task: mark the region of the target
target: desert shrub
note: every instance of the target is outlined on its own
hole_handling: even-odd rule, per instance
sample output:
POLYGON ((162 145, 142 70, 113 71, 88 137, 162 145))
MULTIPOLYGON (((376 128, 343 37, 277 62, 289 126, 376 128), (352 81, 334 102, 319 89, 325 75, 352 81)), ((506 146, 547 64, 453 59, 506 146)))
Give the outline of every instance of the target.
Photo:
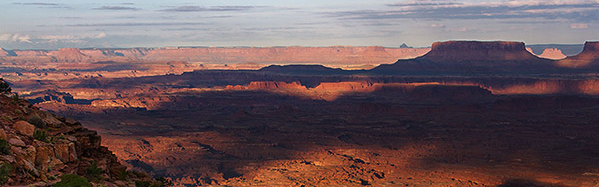
POLYGON ((158 177, 156 178, 155 178, 157 182, 156 184, 155 182, 155 186, 160 187, 173 186, 173 182, 170 180, 164 177, 158 177))
POLYGON ((128 173, 126 169, 121 169, 123 170, 119 171, 118 175, 118 179, 121 180, 127 180, 128 176, 128 173))
POLYGON ((12 90, 9 84, 1 78, 0 79, 0 93, 2 93, 7 94, 11 92, 12 90))
POLYGON ((12 99, 12 103, 15 104, 19 102, 20 101, 20 97, 19 97, 18 93, 14 93, 11 97, 12 99))
POLYGON ((105 172, 100 168, 98 168, 97 163, 98 162, 93 161, 91 165, 86 169, 86 177, 92 181, 98 181, 103 180, 102 174, 105 172))
POLYGON ((2 163, 4 162, 0 163, 0 185, 3 185, 7 183, 9 179, 12 174, 12 165, 11 165, 7 163, 2 163))
POLYGON ((135 186, 138 187, 150 187, 151 183, 150 181, 135 181, 135 186))
POLYGON ((53 187, 90 187, 92 186, 90 182, 85 178, 78 175, 72 174, 65 174, 60 177, 61 179, 61 181, 53 185, 53 187))
POLYGON ((1 139, 0 140, 0 154, 5 155, 10 154, 10 145, 7 140, 1 139))
POLYGON ((46 131, 42 130, 35 130, 34 135, 34 139, 42 141, 48 143, 50 142, 46 133, 46 131))
POLYGON ((32 115, 31 114, 27 120, 27 122, 28 122, 33 125, 37 127, 38 128, 46 128, 46 124, 41 118, 41 117, 35 114, 32 115))

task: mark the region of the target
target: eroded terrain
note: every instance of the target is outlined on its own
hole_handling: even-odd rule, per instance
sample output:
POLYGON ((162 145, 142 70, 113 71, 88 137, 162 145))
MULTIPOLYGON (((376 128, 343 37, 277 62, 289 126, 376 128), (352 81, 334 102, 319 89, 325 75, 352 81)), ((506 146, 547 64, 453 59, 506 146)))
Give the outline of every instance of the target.
POLYGON ((424 56, 368 70, 349 71, 318 66, 270 66, 257 70, 196 70, 192 63, 122 63, 155 68, 158 72, 141 76, 98 76, 36 79, 32 76, 12 80, 13 88, 41 108, 77 119, 102 135, 104 145, 114 152, 122 163, 171 179, 178 185, 283 186, 494 186, 500 185, 575 186, 599 186, 599 148, 597 132, 599 83, 595 73, 597 65, 597 43, 589 43, 580 55, 560 60, 541 59, 526 51, 523 43, 472 43, 448 42, 433 45, 432 52, 424 56), (174 67, 186 67, 173 73, 159 72, 174 67), (465 54, 451 50, 457 48, 465 54))

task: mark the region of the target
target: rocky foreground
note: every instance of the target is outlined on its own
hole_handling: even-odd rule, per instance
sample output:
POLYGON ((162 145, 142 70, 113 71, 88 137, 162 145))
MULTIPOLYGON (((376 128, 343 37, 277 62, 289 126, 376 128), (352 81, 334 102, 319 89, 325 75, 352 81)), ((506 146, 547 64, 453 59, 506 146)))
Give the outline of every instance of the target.
POLYGON ((92 185, 117 186, 147 186, 152 185, 161 186, 166 184, 155 180, 144 172, 130 171, 118 162, 117 157, 105 147, 101 146, 101 138, 97 132, 83 128, 79 122, 70 118, 60 117, 45 111, 41 111, 27 101, 16 96, 10 97, 0 93, 0 146, 0 185, 18 186, 22 185, 41 186, 88 186, 92 185))

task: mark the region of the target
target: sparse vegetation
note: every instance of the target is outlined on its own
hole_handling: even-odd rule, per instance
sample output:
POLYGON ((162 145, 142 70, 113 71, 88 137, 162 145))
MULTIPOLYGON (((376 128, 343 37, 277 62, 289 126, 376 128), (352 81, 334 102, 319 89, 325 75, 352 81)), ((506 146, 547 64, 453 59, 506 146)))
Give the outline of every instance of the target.
POLYGON ((88 179, 92 181, 98 181, 103 180, 102 174, 105 172, 100 168, 98 168, 97 163, 96 161, 92 161, 91 165, 86 169, 86 174, 85 174, 88 179))
POLYGON ((46 133, 46 131, 42 130, 36 130, 34 133, 34 139, 48 143, 50 142, 46 133))
POLYGON ((7 140, 1 139, 0 140, 0 154, 5 155, 10 154, 10 145, 7 140))
POLYGON ((0 93, 7 94, 11 92, 12 90, 9 84, 1 78, 0 79, 0 93))
POLYGON ((92 186, 90 182, 85 178, 78 175, 72 174, 65 174, 60 177, 61 179, 61 181, 53 185, 53 187, 90 187, 92 186))
POLYGON ((0 185, 3 185, 7 183, 9 179, 12 174, 12 165, 11 165, 8 163, 1 162, 0 165, 0 185))
POLYGON ((151 183, 150 181, 135 181, 135 186, 138 187, 150 187, 151 183))
POLYGON ((46 128, 47 126, 47 124, 43 121, 39 115, 35 114, 32 115, 31 114, 27 120, 27 122, 28 122, 33 125, 37 127, 38 128, 46 128))
POLYGON ((135 183, 136 187, 164 187, 171 186, 174 184, 170 180, 163 177, 159 177, 154 179, 157 181, 153 181, 135 181, 135 183))
POLYGON ((14 93, 11 97, 12 99, 12 103, 15 104, 19 102, 20 101, 20 97, 19 97, 18 93, 14 93))
POLYGON ((118 179, 121 180, 127 180, 128 176, 128 173, 126 169, 122 169, 119 173, 118 175, 118 179))
POLYGON ((159 184, 159 186, 173 186, 173 182, 170 180, 164 177, 159 177, 155 178, 159 184))

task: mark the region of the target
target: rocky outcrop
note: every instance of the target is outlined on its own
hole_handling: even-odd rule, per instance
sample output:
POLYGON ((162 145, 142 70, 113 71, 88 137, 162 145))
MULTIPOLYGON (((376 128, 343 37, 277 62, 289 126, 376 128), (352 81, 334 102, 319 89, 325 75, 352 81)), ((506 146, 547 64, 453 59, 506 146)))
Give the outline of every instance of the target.
POLYGON ((0 144, 3 150, 0 154, 0 168, 12 168, 0 174, 0 178, 8 177, 8 181, 1 181, 1 185, 20 186, 24 185, 45 186, 51 185, 60 181, 59 177, 66 174, 74 174, 82 176, 96 185, 115 186, 136 186, 136 183, 160 184, 146 174, 126 170, 127 168, 119 163, 115 155, 110 152, 106 147, 100 146, 101 138, 96 132, 83 128, 79 122, 68 118, 58 117, 38 109, 22 99, 10 98, 2 94, 0 98, 0 102, 2 119, 0 119, 0 138, 6 140, 7 144, 0 144), (19 119, 28 119, 25 122, 19 119))

